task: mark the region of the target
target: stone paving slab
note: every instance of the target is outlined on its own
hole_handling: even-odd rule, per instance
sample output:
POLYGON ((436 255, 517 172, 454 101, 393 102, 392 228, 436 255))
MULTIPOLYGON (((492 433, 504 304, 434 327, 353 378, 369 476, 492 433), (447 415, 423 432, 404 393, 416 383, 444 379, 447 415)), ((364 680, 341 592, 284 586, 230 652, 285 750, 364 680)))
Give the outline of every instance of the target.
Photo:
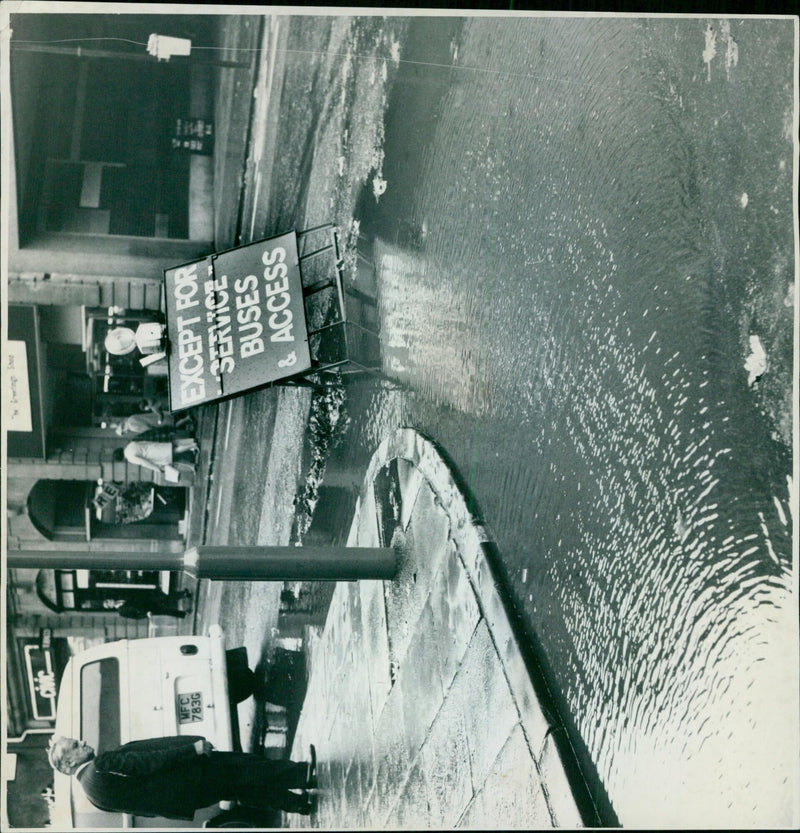
POLYGON ((361 625, 364 635, 364 651, 369 660, 368 689, 370 704, 370 720, 374 726, 392 687, 392 683, 390 670, 391 666, 386 619, 386 610, 382 582, 361 582, 359 588, 361 596, 361 625))
POLYGON ((410 552, 419 552, 421 557, 404 559, 396 580, 385 585, 387 624, 391 657, 399 668, 402 664, 424 606, 430 593, 432 582, 445 559, 448 549, 449 522, 447 517, 436 506, 434 493, 427 484, 421 487, 409 525, 405 530, 405 544, 410 552))
POLYGON ((441 671, 443 688, 446 692, 451 686, 480 619, 481 613, 464 567, 459 558, 453 542, 449 541, 446 561, 434 580, 427 603, 430 607, 433 621, 432 625, 441 660, 441 671))
POLYGON ((337 585, 322 635, 310 642, 308 691, 295 737, 292 758, 304 759, 309 742, 316 743, 319 762, 319 807, 312 817, 284 816, 286 826, 336 828, 505 828, 580 827, 581 819, 553 733, 553 723, 539 701, 490 562, 492 545, 435 445, 411 429, 400 429, 380 446, 370 462, 348 540, 350 546, 397 545, 402 553, 400 570, 392 582, 350 582, 337 585))
POLYGON ((551 826, 552 822, 541 783, 532 772, 530 752, 521 726, 517 724, 506 741, 489 774, 459 820, 457 826, 471 828, 506 828, 512 818, 514 826, 530 829, 537 829, 551 826), (508 789, 508 781, 512 773, 526 772, 528 776, 527 793, 515 794, 508 789))

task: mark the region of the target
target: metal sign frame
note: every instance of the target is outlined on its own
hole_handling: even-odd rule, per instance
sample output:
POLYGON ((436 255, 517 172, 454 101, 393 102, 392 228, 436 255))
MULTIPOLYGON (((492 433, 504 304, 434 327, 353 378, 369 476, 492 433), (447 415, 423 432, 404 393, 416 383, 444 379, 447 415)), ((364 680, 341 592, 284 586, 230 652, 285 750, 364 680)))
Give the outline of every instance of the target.
MULTIPOLYGON (((369 308, 376 319, 377 302, 375 298, 345 284, 336 227, 330 222, 300 231, 293 231, 233 248, 165 270, 164 292, 170 356, 169 361, 170 411, 174 412, 201 404, 223 401, 247 392, 275 385, 325 386, 335 378, 366 372, 381 377, 380 342, 377 330, 368 324, 353 310, 369 308), (206 336, 223 318, 214 311, 232 307, 229 296, 230 284, 221 280, 234 264, 244 265, 249 252, 267 244, 274 244, 284 238, 294 238, 294 253, 299 280, 298 300, 302 297, 302 303, 293 307, 292 320, 303 324, 303 348, 293 356, 283 355, 282 375, 274 371, 267 378, 253 374, 248 384, 225 388, 225 373, 213 372, 221 370, 225 355, 215 355, 221 362, 213 368, 206 362, 202 388, 213 391, 191 401, 183 401, 174 395, 180 374, 175 372, 175 356, 196 351, 200 330, 186 335, 187 327, 179 327, 178 313, 198 309, 192 304, 204 289, 203 284, 210 281, 211 287, 200 306, 204 319, 193 323, 206 328, 206 336), (196 272, 181 291, 183 310, 170 310, 169 297, 175 290, 175 272, 191 269, 196 272), (324 321, 313 323, 310 310, 327 292, 324 321), (312 278, 317 259, 327 255, 333 264, 321 278, 312 278)), ((243 317, 247 317, 247 290, 253 290, 258 276, 251 273, 238 278, 243 293, 237 293, 243 317)), ((204 337, 202 348, 208 356, 210 349, 209 337, 204 337)))
POLYGON ((336 320, 309 328, 308 333, 312 350, 313 374, 323 374, 333 372, 343 375, 352 375, 365 372, 381 376, 379 335, 377 331, 357 320, 349 311, 348 298, 357 298, 360 303, 376 306, 375 298, 364 296, 356 290, 345 287, 342 271, 343 267, 335 225, 327 223, 298 232, 301 274, 311 260, 328 252, 334 257, 334 268, 332 276, 308 284, 303 280, 303 293, 307 301, 325 290, 332 289, 335 293, 338 308, 336 320), (318 232, 330 233, 330 242, 308 252, 304 251, 304 242, 318 232), (336 349, 323 356, 322 343, 327 336, 336 341, 336 349), (368 361, 359 347, 366 341, 372 342, 373 361, 368 361))

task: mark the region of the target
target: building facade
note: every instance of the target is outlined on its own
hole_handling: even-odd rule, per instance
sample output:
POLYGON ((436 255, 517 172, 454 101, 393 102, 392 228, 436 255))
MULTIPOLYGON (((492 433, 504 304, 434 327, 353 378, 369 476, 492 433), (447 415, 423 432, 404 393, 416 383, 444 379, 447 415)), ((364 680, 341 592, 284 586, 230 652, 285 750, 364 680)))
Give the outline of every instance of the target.
POLYGON ((167 483, 152 471, 114 460, 114 452, 133 437, 119 434, 117 427, 132 415, 167 413, 168 383, 163 365, 141 366, 137 355, 115 356, 104 348, 109 329, 163 319, 162 270, 213 251, 214 68, 196 47, 216 44, 219 18, 194 16, 11 14, 10 59, 11 124, 4 137, 12 151, 9 213, 7 354, 4 359, 11 399, 7 416, 7 491, 9 735, 45 728, 51 717, 30 682, 48 662, 55 678, 63 655, 58 640, 92 640, 148 635, 148 620, 119 616, 119 605, 151 607, 154 599, 174 597, 175 577, 136 566, 137 554, 183 552, 191 490, 187 485, 167 483), (144 48, 152 32, 192 41, 191 55, 160 62, 144 48), (130 570, 92 570, 92 558, 109 552, 128 553, 130 570), (75 554, 75 569, 48 569, 47 554, 75 554))

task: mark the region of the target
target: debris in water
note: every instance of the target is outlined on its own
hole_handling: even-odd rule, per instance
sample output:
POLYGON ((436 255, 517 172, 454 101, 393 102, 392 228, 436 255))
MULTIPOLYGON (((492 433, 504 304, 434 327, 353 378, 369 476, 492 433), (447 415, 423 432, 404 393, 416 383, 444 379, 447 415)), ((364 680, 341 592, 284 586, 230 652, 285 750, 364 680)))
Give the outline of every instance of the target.
POLYGON ((709 22, 705 30, 705 43, 704 50, 702 54, 703 61, 707 64, 708 72, 708 79, 710 82, 711 72, 711 62, 716 54, 716 32, 709 22))
POLYGON ((766 353, 761 343, 760 338, 756 335, 750 335, 749 340, 751 351, 745 362, 745 369, 748 373, 748 385, 751 386, 761 377, 768 367, 768 361, 766 353))
POLYGON ((791 308, 794 306, 794 300, 795 286, 792 281, 789 285, 786 296, 784 297, 783 302, 784 306, 791 308))
POLYGON ((740 201, 742 209, 746 207, 749 201, 749 199, 748 195, 745 191, 741 196, 740 201))
POLYGON ((400 42, 392 36, 392 41, 390 47, 390 52, 391 58, 393 62, 396 66, 399 65, 400 59, 400 42))
POLYGON ((449 47, 450 47, 451 59, 453 63, 456 63, 458 59, 458 52, 459 50, 458 43, 455 37, 451 41, 449 47))
POLYGON ((374 176, 372 183, 373 185, 373 192, 377 202, 380 196, 384 194, 388 184, 386 180, 381 177, 380 172, 374 176))
POLYGON ((348 273, 353 281, 356 277, 358 265, 358 241, 360 234, 360 221, 351 218, 350 224, 338 235, 343 239, 340 250, 342 263, 341 266, 343 272, 348 273))
POLYGON ((738 44, 731 34, 730 20, 723 20, 721 23, 721 34, 725 42, 726 48, 725 62, 726 68, 726 76, 730 81, 731 69, 737 66, 739 57, 738 50, 738 44))
POLYGON ((294 498, 295 512, 294 531, 296 544, 301 544, 304 535, 310 526, 319 495, 319 489, 323 481, 329 452, 341 438, 350 421, 344 409, 346 393, 339 376, 336 384, 328 384, 321 390, 314 390, 307 430, 307 434, 311 452, 311 461, 302 491, 294 498))

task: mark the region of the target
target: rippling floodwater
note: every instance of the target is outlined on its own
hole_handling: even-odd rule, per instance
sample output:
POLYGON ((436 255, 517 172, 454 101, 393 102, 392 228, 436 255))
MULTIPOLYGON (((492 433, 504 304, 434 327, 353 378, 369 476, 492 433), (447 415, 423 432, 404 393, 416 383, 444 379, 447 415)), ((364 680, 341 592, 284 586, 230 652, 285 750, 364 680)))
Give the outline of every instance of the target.
POLYGON ((359 450, 365 459, 398 424, 412 425, 440 442, 459 466, 499 546, 517 606, 543 648, 547 668, 622 825, 780 825, 792 822, 798 778, 796 601, 793 596, 791 440, 793 297, 793 26, 787 21, 473 19, 413 25, 404 42, 386 117, 381 173, 389 185, 378 201, 367 187, 357 213, 377 267, 384 368, 407 388, 392 393, 368 382, 352 388, 346 457, 359 450), (769 362, 748 374, 751 337, 757 335, 769 362))

